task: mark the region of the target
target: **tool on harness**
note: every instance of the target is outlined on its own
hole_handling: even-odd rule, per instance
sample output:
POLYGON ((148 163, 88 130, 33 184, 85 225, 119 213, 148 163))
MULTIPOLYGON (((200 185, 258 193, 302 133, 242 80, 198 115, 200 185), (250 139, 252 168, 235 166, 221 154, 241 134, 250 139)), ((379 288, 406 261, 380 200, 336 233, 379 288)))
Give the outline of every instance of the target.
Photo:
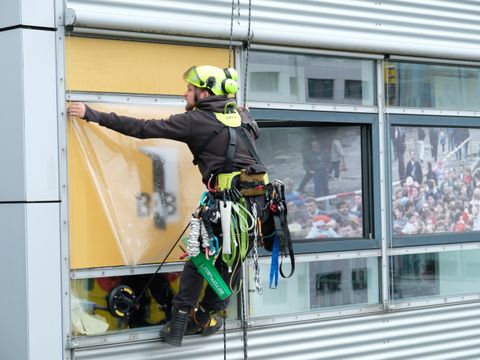
POLYGON ((220 215, 221 223, 223 238, 223 254, 228 255, 232 254, 231 243, 231 219, 232 201, 220 201, 220 215))
MULTIPOLYGON (((196 266, 197 270, 209 284, 221 300, 228 298, 232 293, 230 289, 214 266, 214 257, 209 258, 211 240, 210 233, 213 234, 209 221, 203 219, 203 213, 208 219, 208 206, 212 201, 209 193, 204 192, 201 197, 199 204, 191 220, 191 229, 188 238, 182 238, 187 246, 186 255, 188 255, 193 264, 196 266), (204 250, 204 252, 201 251, 201 246, 204 250), (210 227, 210 231, 206 230, 210 227)), ((218 252, 218 239, 215 237, 217 244, 217 248, 214 252, 218 252)))
POLYGON ((265 237, 264 239, 265 249, 272 251, 272 263, 274 254, 273 250, 275 246, 275 241, 278 241, 279 254, 275 254, 275 256, 280 256, 281 260, 279 268, 280 275, 284 278, 288 278, 292 276, 295 270, 295 261, 292 242, 287 221, 287 208, 285 198, 285 188, 283 183, 276 179, 273 184, 268 184, 266 195, 274 222, 275 233, 272 243, 267 242, 265 237), (283 271, 283 258, 288 256, 290 257, 291 267, 290 272, 287 277, 283 271))
POLYGON ((193 256, 190 256, 190 259, 195 266, 196 266, 197 270, 208 283, 218 296, 220 300, 224 300, 229 297, 230 297, 232 293, 230 289, 216 269, 214 265, 214 258, 207 259, 203 252, 199 251, 197 255, 193 256))

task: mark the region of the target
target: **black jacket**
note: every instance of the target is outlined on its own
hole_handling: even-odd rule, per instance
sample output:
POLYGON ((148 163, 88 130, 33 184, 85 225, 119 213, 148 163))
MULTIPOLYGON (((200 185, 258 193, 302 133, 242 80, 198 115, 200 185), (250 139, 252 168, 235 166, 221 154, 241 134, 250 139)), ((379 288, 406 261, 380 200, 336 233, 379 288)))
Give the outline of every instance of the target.
MULTIPOLYGON (((198 166, 201 173, 203 182, 206 183, 212 174, 217 174, 224 165, 229 139, 229 130, 214 117, 214 112, 224 112, 225 104, 233 100, 222 96, 211 96, 199 100, 195 109, 181 114, 172 115, 167 119, 159 119, 145 120, 122 116, 112 113, 99 112, 87 106, 84 118, 88 121, 96 122, 103 126, 129 136, 142 139, 151 138, 163 138, 175 140, 187 144, 194 157, 198 157, 198 166), (213 139, 203 152, 199 153, 200 148, 215 130, 220 134, 213 139)), ((258 163, 257 162, 241 139, 237 138, 237 142, 233 165, 234 169, 239 170, 258 163)), ((259 130, 257 124, 251 117, 248 111, 238 109, 243 123, 248 130, 246 132, 252 143, 259 135, 259 130)))

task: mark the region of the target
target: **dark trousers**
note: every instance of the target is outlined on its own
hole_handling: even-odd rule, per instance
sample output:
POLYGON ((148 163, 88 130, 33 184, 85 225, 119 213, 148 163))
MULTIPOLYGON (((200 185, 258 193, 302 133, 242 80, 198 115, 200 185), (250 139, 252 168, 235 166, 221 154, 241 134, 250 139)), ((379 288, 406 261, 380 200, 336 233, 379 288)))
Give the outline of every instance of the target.
MULTIPOLYGON (((199 299, 204 283, 204 278, 197 270, 195 265, 191 261, 187 261, 184 266, 180 281, 179 291, 174 297, 171 305, 175 308, 182 308, 189 310, 196 308, 198 304, 208 311, 218 312, 223 310, 228 306, 230 298, 224 300, 220 300, 214 290, 207 284, 203 298, 199 304, 199 299)), ((242 275, 242 262, 238 258, 238 265, 232 267, 232 272, 229 272, 227 266, 222 259, 222 252, 220 252, 215 263, 215 267, 226 283, 233 291, 238 288, 242 275)), ((220 223, 214 227, 214 231, 218 239, 223 239, 220 235, 220 223)), ((253 239, 249 239, 249 244, 247 254, 250 252, 253 246, 253 239)), ((249 201, 246 207, 251 210, 249 201)), ((259 204, 263 204, 260 200, 259 204)))
MULTIPOLYGON (((183 272, 181 276, 179 291, 173 298, 172 303, 175 308, 181 308, 191 310, 196 307, 199 302, 199 298, 204 284, 204 279, 191 261, 187 261, 184 266, 183 272)), ((229 298, 222 301, 218 297, 212 288, 207 284, 203 298, 199 304, 207 311, 212 311, 216 312, 221 311, 228 306, 229 298)), ((232 289, 237 288, 241 278, 242 268, 241 263, 235 272, 229 273, 227 267, 222 260, 220 255, 215 264, 215 267, 227 284, 227 285, 231 284, 232 289)))
POLYGON ((331 163, 331 167, 333 174, 334 178, 339 178, 340 174, 340 161, 332 161, 331 163))
POLYGON ((300 184, 297 189, 298 192, 304 192, 305 188, 307 184, 313 177, 313 171, 306 171, 306 172, 300 184))

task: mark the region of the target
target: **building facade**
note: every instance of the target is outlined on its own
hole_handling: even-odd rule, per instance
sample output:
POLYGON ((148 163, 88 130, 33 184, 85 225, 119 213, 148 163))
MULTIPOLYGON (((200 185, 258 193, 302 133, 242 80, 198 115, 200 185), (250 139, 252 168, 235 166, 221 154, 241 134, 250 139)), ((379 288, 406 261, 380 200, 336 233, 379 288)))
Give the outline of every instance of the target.
POLYGON ((480 221, 480 102, 480 44, 478 40, 480 6, 470 1, 299 1, 243 1, 209 0, 204 2, 75 0, 7 1, 0 5, 0 44, 5 50, 0 60, 1 158, 0 198, 1 272, 10 291, 0 301, 6 313, 1 345, 8 359, 222 359, 460 359, 480 359, 479 237, 480 221), (186 146, 169 141, 131 139, 66 116, 70 101, 83 101, 95 108, 143 118, 163 118, 184 110, 182 72, 193 64, 234 65, 240 75, 239 103, 248 106, 263 131, 257 145, 271 176, 285 182, 297 267, 292 279, 280 279, 277 290, 269 288, 270 254, 261 251, 259 261, 263 295, 257 294, 252 258, 246 261, 244 286, 227 310, 226 332, 209 337, 189 336, 178 350, 158 341, 158 331, 169 315, 170 303, 181 275, 180 248, 169 253, 203 190, 186 146), (123 283, 138 294, 161 262, 166 262, 142 299, 140 309, 127 318, 113 316, 108 306, 112 291, 123 283))

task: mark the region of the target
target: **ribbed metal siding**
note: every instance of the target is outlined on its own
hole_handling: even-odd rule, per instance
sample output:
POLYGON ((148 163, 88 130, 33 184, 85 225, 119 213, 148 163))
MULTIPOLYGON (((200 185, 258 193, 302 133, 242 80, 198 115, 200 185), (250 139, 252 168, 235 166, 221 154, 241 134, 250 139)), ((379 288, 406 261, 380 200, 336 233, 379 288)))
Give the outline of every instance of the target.
MULTIPOLYGON (((310 323, 250 330, 248 340, 248 358, 257 360, 307 359, 344 360, 441 360, 480 359, 480 304, 470 304, 458 306, 448 306, 436 308, 375 315, 310 323)), ((106 360, 207 359, 223 359, 223 343, 221 334, 211 338, 195 337, 187 338, 183 346, 179 349, 156 342, 75 351, 75 360, 106 360)), ((243 344, 240 333, 229 334, 227 348, 227 359, 243 359, 243 344)))
MULTIPOLYGON (((470 0, 387 0, 381 1, 359 0, 252 0, 252 25, 255 43, 300 46, 377 52, 390 54, 417 55, 429 57, 473 59, 480 60, 480 2, 470 0)), ((67 4, 67 22, 77 27, 124 30, 165 34, 200 36, 215 38, 228 38, 230 29, 231 0, 204 0, 200 2, 192 0, 177 1, 131 0, 69 0, 67 4)), ((234 38, 245 39, 247 28, 248 1, 241 0, 240 23, 234 22, 234 38)))

